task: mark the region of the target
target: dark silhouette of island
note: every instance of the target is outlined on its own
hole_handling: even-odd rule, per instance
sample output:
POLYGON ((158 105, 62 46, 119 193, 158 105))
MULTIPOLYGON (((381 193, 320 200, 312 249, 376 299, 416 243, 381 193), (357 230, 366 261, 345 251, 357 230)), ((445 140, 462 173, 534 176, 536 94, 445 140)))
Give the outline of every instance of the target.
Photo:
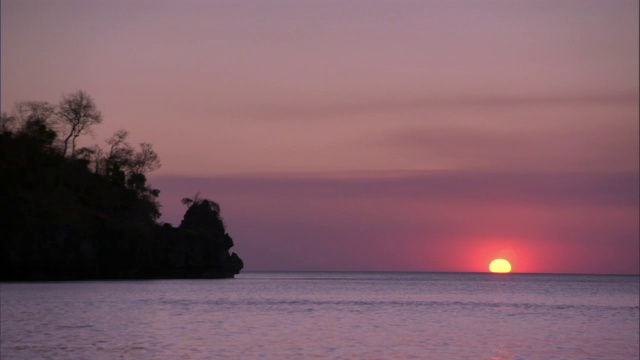
POLYGON ((0 125, 0 281, 113 279, 206 278, 231 278, 243 268, 243 261, 234 253, 229 253, 234 240, 227 234, 218 203, 198 196, 182 199, 188 208, 179 227, 159 223, 160 205, 157 200, 160 192, 149 185, 145 174, 160 167, 160 161, 151 144, 142 143, 137 151, 127 143, 128 132, 120 130, 106 141, 106 147, 94 146, 77 148, 79 136, 91 133, 92 127, 102 122, 102 116, 91 97, 83 90, 64 96, 58 105, 37 101, 20 102, 11 114, 1 113, 0 125))

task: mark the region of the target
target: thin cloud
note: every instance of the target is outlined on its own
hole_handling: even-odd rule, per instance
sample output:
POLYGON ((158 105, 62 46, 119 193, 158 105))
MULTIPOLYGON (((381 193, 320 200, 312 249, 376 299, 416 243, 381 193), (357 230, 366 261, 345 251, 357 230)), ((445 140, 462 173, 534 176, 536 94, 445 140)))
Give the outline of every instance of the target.
POLYGON ((371 145, 385 147, 402 152, 407 156, 443 159, 462 168, 502 170, 561 170, 568 171, 613 170, 637 170, 639 166, 638 148, 639 144, 637 119, 613 119, 607 122, 599 124, 575 123, 570 127, 521 131, 511 130, 492 131, 467 128, 437 127, 407 128, 381 134, 371 145))
POLYGON ((620 91, 622 92, 595 94, 570 94, 518 96, 468 96, 446 97, 374 97, 353 101, 330 100, 316 99, 312 101, 308 100, 291 99, 291 103, 286 104, 278 103, 250 104, 243 104, 237 107, 222 107, 212 110, 221 112, 227 115, 239 115, 258 119, 279 120, 302 120, 340 118, 371 114, 390 114, 408 111, 417 111, 441 108, 494 108, 517 107, 534 107, 564 105, 586 106, 595 105, 616 105, 637 106, 639 102, 639 95, 637 91, 620 91))
POLYGON ((390 198, 421 199, 438 202, 459 201, 470 203, 512 203, 551 206, 638 206, 640 176, 638 172, 504 172, 468 171, 432 171, 394 176, 369 174, 361 177, 301 177, 251 176, 197 177, 163 176, 153 177, 153 184, 159 188, 184 189, 193 192, 210 190, 214 194, 251 196, 277 198, 286 201, 293 199, 317 199, 390 198))

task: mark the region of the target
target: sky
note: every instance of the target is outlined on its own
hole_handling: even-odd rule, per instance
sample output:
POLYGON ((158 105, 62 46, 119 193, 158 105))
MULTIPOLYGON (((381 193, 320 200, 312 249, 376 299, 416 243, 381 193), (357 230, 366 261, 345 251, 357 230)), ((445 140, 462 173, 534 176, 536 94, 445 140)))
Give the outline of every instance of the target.
POLYGON ((118 129, 129 129, 131 143, 151 142, 160 157, 163 167, 148 176, 151 184, 161 190, 162 221, 178 226, 186 209, 179 200, 196 193, 219 202, 228 231, 247 270, 334 271, 403 271, 486 272, 491 259, 506 258, 518 273, 640 273, 639 186, 639 1, 615 0, 423 0, 417 1, 361 0, 219 0, 119 0, 1 0, 1 110, 10 113, 17 102, 28 100, 59 101, 63 94, 83 89, 93 97, 105 120, 85 142, 101 144, 118 129))

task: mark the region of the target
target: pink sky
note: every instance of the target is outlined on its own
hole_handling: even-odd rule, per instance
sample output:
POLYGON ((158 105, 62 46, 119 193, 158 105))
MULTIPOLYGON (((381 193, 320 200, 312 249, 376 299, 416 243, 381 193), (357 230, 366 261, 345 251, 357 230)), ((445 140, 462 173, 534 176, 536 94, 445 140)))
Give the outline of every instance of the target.
POLYGON ((151 141, 164 166, 149 177, 161 193, 163 220, 178 225, 184 210, 178 199, 197 193, 220 202, 227 227, 248 270, 329 270, 486 271, 491 258, 507 257, 518 272, 639 273, 639 48, 638 1, 607 0, 455 1, 151 1, 65 1, 1 0, 1 107, 8 112, 18 100, 58 101, 62 95, 82 88, 93 96, 105 119, 87 143, 101 143, 117 129, 129 129, 132 142, 151 141))

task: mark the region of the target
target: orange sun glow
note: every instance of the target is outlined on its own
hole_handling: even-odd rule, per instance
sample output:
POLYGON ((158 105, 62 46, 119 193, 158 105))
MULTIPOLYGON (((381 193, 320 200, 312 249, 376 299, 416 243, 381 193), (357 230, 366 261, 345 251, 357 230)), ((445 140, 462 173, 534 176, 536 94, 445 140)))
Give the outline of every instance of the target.
POLYGON ((490 272, 495 273, 507 273, 511 272, 511 265, 507 260, 503 259, 495 259, 490 263, 489 268, 490 272))

